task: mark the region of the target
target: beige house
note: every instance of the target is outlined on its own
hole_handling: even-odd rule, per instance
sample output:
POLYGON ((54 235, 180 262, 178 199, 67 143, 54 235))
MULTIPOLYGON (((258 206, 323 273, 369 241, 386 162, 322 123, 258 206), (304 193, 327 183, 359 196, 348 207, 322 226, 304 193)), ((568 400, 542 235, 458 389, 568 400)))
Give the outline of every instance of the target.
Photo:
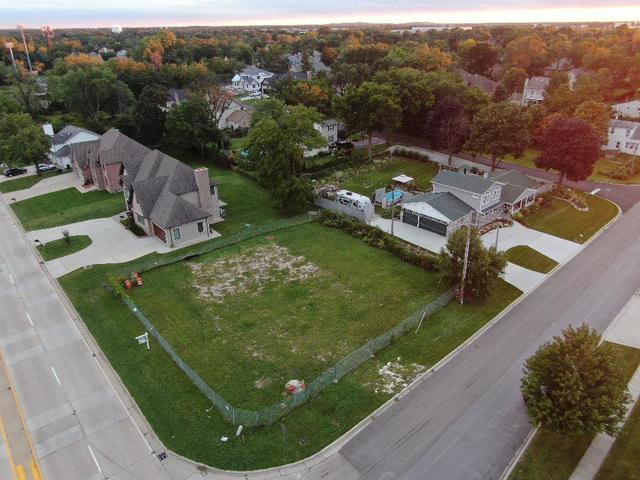
POLYGON ((180 246, 206 239, 212 235, 212 225, 222 221, 217 185, 211 182, 207 168, 194 169, 179 161, 157 150, 153 150, 144 157, 125 159, 123 163, 124 167, 122 175, 124 193, 127 209, 131 214, 135 223, 149 235, 157 237, 169 246, 180 246))

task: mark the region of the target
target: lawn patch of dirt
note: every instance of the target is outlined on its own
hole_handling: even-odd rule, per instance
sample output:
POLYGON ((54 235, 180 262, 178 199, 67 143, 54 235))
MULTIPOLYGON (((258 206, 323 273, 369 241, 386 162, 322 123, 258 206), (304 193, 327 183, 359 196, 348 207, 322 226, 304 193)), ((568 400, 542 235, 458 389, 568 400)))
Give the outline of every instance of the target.
POLYGON ((255 248, 242 254, 238 254, 223 258, 207 263, 190 263, 189 265, 194 275, 193 285, 198 291, 201 298, 221 303, 225 296, 238 294, 253 290, 258 293, 263 289, 265 284, 273 282, 288 283, 310 279, 321 271, 316 265, 306 260, 304 256, 294 256, 286 248, 273 243, 255 248))
POLYGON ((394 361, 389 361, 378 370, 379 378, 371 385, 376 393, 382 393, 392 395, 401 391, 411 383, 418 374, 425 370, 425 366, 414 363, 406 365, 401 363, 400 356, 394 361))

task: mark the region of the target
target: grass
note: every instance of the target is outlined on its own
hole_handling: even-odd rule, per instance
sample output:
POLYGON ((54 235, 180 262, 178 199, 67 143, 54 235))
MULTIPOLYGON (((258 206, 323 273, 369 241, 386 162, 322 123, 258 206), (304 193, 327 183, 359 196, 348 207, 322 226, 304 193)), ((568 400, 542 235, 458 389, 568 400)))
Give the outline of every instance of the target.
MULTIPOLYGON (((529 447, 509 478, 513 480, 565 480, 570 477, 593 439, 593 435, 585 435, 573 438, 568 438, 544 429, 539 429, 529 447)), ((640 350, 612 343, 607 343, 622 356, 626 378, 630 379, 640 363, 640 350)), ((621 476, 612 478, 630 478, 621 476)))
POLYGON ((246 136, 244 137, 235 137, 230 139, 230 150, 236 153, 238 153, 244 150, 245 148, 247 138, 246 136))
POLYGON ((553 198, 539 209, 525 217, 521 222, 527 227, 578 243, 584 243, 618 214, 618 209, 616 205, 609 201, 594 195, 584 194, 585 200, 589 208, 586 212, 579 211, 567 202, 559 199, 553 198))
MULTIPOLYGON (((191 383, 157 344, 153 343, 149 352, 131 340, 143 331, 142 327, 119 301, 105 292, 102 286, 106 275, 123 267, 118 265, 104 265, 75 271, 63 277, 61 283, 85 322, 162 441, 171 449, 196 461, 222 468, 239 470, 264 468, 289 463, 306 457, 318 451, 344 433, 388 399, 390 394, 376 391, 373 380, 381 379, 378 371, 386 362, 400 358, 403 364, 416 363, 428 368, 445 356, 518 297, 522 292, 500 280, 492 297, 461 306, 456 303, 450 304, 424 322, 417 334, 409 333, 381 352, 375 358, 349 374, 303 406, 295 410, 279 424, 259 429, 246 429, 240 439, 234 436, 235 430, 191 383), (225 434, 232 440, 223 444, 218 439, 225 434)), ((371 247, 359 244, 357 256, 379 258, 387 256, 385 252, 369 251, 371 247)), ((377 308, 398 322, 402 317, 389 303, 377 308)), ((391 282, 378 282, 375 292, 387 302, 393 302, 384 291, 391 282)), ((406 271, 407 266, 383 258, 383 264, 396 264, 396 273, 406 271)), ((313 248, 316 239, 300 238, 313 248)), ((231 382, 235 375, 234 370, 220 373, 228 376, 231 382)), ((150 275, 145 274, 145 288, 149 287, 150 275)), ((348 310, 341 314, 346 318, 353 318, 348 310)), ((430 275, 422 273, 414 275, 427 279, 430 275)), ((380 318, 381 313, 374 313, 372 319, 380 318)), ((276 240, 286 234, 279 231, 276 240)), ((356 310, 367 307, 355 304, 356 310)), ((320 226, 314 226, 310 231, 314 232, 320 226)), ((344 236, 345 243, 352 240, 344 236)), ((367 281, 359 278, 356 283, 367 281)), ((424 291, 416 295, 424 297, 424 291)))
MULTIPOLYGON (((185 261, 145 273, 145 288, 134 291, 133 300, 190 365, 229 402, 242 408, 257 409, 279 402, 287 380, 294 378, 310 381, 349 353, 390 328, 444 291, 438 275, 414 267, 378 249, 371 248, 343 232, 316 224, 311 224, 276 232, 274 241, 259 238, 201 257, 197 262, 203 266, 215 261, 246 258, 258 247, 284 246, 292 255, 301 256, 318 267, 320 271, 304 281, 282 282, 283 272, 272 275, 273 279, 261 282, 261 289, 226 295, 221 303, 201 299, 194 287, 195 277, 185 261), (269 383, 257 389, 256 382, 269 383)), ((246 264, 242 269, 242 281, 249 283, 254 272, 246 264)), ((216 267, 216 273, 223 269, 231 266, 216 267)))
POLYGON ((11 207, 26 230, 35 230, 70 224, 86 220, 113 216, 125 210, 124 196, 120 193, 113 194, 103 191, 94 191, 82 193, 73 187, 59 191, 50 193, 13 203, 11 207))
POLYGON ((58 258, 72 254, 89 246, 92 242, 89 236, 83 235, 79 235, 77 236, 70 236, 68 242, 63 238, 41 245, 37 247, 41 255, 45 261, 49 261, 58 258))
POLYGON ((417 160, 400 157, 393 157, 392 161, 383 164, 376 167, 364 167, 361 172, 356 171, 340 184, 342 188, 356 192, 368 196, 372 195, 376 189, 390 185, 392 182, 392 178, 404 173, 414 178, 416 187, 421 190, 430 190, 431 186, 431 180, 438 172, 438 164, 428 161, 417 160))
POLYGON ((40 176, 36 175, 29 175, 6 181, 0 183, 0 193, 8 193, 12 192, 26 189, 30 188, 42 180, 49 177, 53 176, 58 173, 54 171, 55 172, 50 172, 44 173, 40 176))
POLYGON ((613 447, 598 473, 596 480, 615 480, 619 479, 634 480, 640 480, 640 404, 636 404, 622 431, 619 435, 613 447))
POLYGON ((503 158, 502 162, 497 166, 500 168, 508 168, 508 164, 514 164, 530 168, 537 168, 535 165, 535 158, 539 155, 539 151, 531 149, 527 149, 524 153, 522 157, 516 158, 512 155, 508 155, 503 158))
POLYGON ((558 263, 552 259, 527 246, 515 246, 506 251, 506 259, 510 262, 533 271, 544 273, 550 272, 558 263))

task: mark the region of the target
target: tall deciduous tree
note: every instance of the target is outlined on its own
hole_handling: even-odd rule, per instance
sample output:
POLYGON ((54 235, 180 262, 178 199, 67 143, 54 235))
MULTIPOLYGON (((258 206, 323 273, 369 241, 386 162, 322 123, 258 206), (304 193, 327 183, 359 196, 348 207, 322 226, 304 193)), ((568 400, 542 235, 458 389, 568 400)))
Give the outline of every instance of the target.
POLYGON ((531 118, 523 107, 507 102, 503 102, 496 104, 491 104, 481 109, 476 115, 471 123, 469 139, 466 144, 466 148, 476 154, 485 154, 491 158, 491 168, 493 172, 503 157, 510 154, 517 158, 522 156, 531 142, 530 130, 531 118))
POLYGON ((447 96, 441 99, 427 117, 424 128, 425 135, 429 138, 432 144, 439 148, 444 148, 449 155, 449 162, 450 164, 453 154, 459 152, 466 140, 469 129, 469 118, 461 101, 454 97, 447 96))
POLYGON ((0 158, 10 165, 19 166, 31 164, 35 165, 38 172, 37 165, 47 159, 50 146, 50 142, 44 133, 42 127, 35 123, 29 114, 17 113, 9 113, 11 114, 0 115, 0 158))
POLYGON ((600 155, 601 136, 592 126, 582 119, 571 117, 555 117, 544 130, 540 142, 542 151, 535 161, 536 166, 546 170, 553 169, 559 171, 558 187, 561 187, 565 177, 573 181, 582 181, 589 177, 593 171, 594 166, 600 155))
POLYGON ((601 136, 603 142, 606 138, 609 127, 609 120, 611 117, 611 108, 606 104, 591 100, 589 100, 579 104, 574 113, 575 117, 583 119, 593 127, 601 136))
POLYGON ((372 154, 372 140, 373 132, 377 130, 394 129, 398 127, 401 121, 401 107, 392 86, 369 82, 364 82, 359 88, 348 87, 344 96, 334 98, 334 107, 339 117, 344 120, 350 130, 365 132, 368 137, 368 155, 372 154))
POLYGON ((171 109, 167 116, 166 127, 168 142, 174 147, 197 151, 204 159, 205 149, 210 146, 219 146, 222 139, 216 124, 212 117, 206 100, 200 96, 194 94, 189 96, 186 100, 171 109))
POLYGON ((141 142, 147 145, 153 145, 159 143, 165 132, 166 113, 163 108, 165 107, 167 98, 167 88, 158 84, 152 84, 144 87, 133 108, 133 125, 135 126, 136 136, 141 142))
MULTIPOLYGON (((499 276, 503 273, 507 263, 503 253, 496 251, 495 247, 486 248, 483 244, 477 229, 472 227, 465 284, 465 295, 483 297, 489 295, 499 276)), ((460 286, 462 278, 467 238, 467 226, 459 229, 450 236, 447 242, 446 248, 441 251, 438 258, 439 269, 445 277, 451 284, 460 286)))
POLYGON ((488 42, 478 42, 465 49, 460 52, 462 63, 465 69, 472 73, 475 73, 483 75, 488 75, 491 69, 496 63, 498 59, 498 52, 496 48, 488 42))
POLYGON ((528 410, 528 414, 533 423, 564 435, 596 434, 602 432, 609 434, 616 433, 626 411, 626 404, 630 401, 620 357, 606 344, 600 345, 600 335, 586 325, 577 328, 569 327, 563 331, 561 337, 557 337, 541 346, 535 354, 526 361, 521 386, 521 390, 528 410))

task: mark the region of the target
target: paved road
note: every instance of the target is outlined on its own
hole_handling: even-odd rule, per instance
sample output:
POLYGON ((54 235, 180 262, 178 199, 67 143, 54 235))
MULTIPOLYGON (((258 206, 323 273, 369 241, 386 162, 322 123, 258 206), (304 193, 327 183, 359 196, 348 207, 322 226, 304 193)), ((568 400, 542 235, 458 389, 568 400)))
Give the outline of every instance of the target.
MULTIPOLYGON (((169 477, 135 423, 77 326, 8 213, 6 203, 0 198, 0 347, 4 352, 5 364, 15 384, 17 396, 16 408, 23 412, 44 480, 95 480, 110 477, 121 479, 167 480, 169 477)), ((12 415, 9 409, 3 409, 2 416, 12 415)), ((28 453, 19 463, 27 465, 28 453)), ((0 460, 4 459, 5 449, 1 449, 0 460)), ((13 412, 11 421, 17 421, 13 412)))
MULTIPOLYGON (((608 199, 618 204, 623 211, 627 211, 640 201, 640 185, 623 185, 592 181, 574 182, 564 182, 569 186, 589 192, 599 189, 598 195, 608 199)), ((381 138, 388 138, 389 142, 429 149, 431 148, 428 142, 416 138, 412 136, 395 133, 388 133, 377 132, 375 135, 381 138)), ((501 162, 498 168, 506 168, 518 170, 524 174, 556 182, 558 177, 557 173, 549 172, 542 170, 505 162, 501 162)), ((466 154, 458 154, 457 157, 472 162, 480 163, 484 165, 491 165, 490 159, 477 156, 473 157, 466 154)))
POLYGON ((519 380, 524 359, 534 352, 537 346, 570 324, 577 325, 584 321, 603 332, 640 285, 640 205, 629 211, 564 267, 522 301, 472 345, 421 384, 394 407, 383 414, 341 449, 341 455, 356 468, 363 479, 429 479, 440 480, 497 479, 530 429, 519 391, 519 380))

